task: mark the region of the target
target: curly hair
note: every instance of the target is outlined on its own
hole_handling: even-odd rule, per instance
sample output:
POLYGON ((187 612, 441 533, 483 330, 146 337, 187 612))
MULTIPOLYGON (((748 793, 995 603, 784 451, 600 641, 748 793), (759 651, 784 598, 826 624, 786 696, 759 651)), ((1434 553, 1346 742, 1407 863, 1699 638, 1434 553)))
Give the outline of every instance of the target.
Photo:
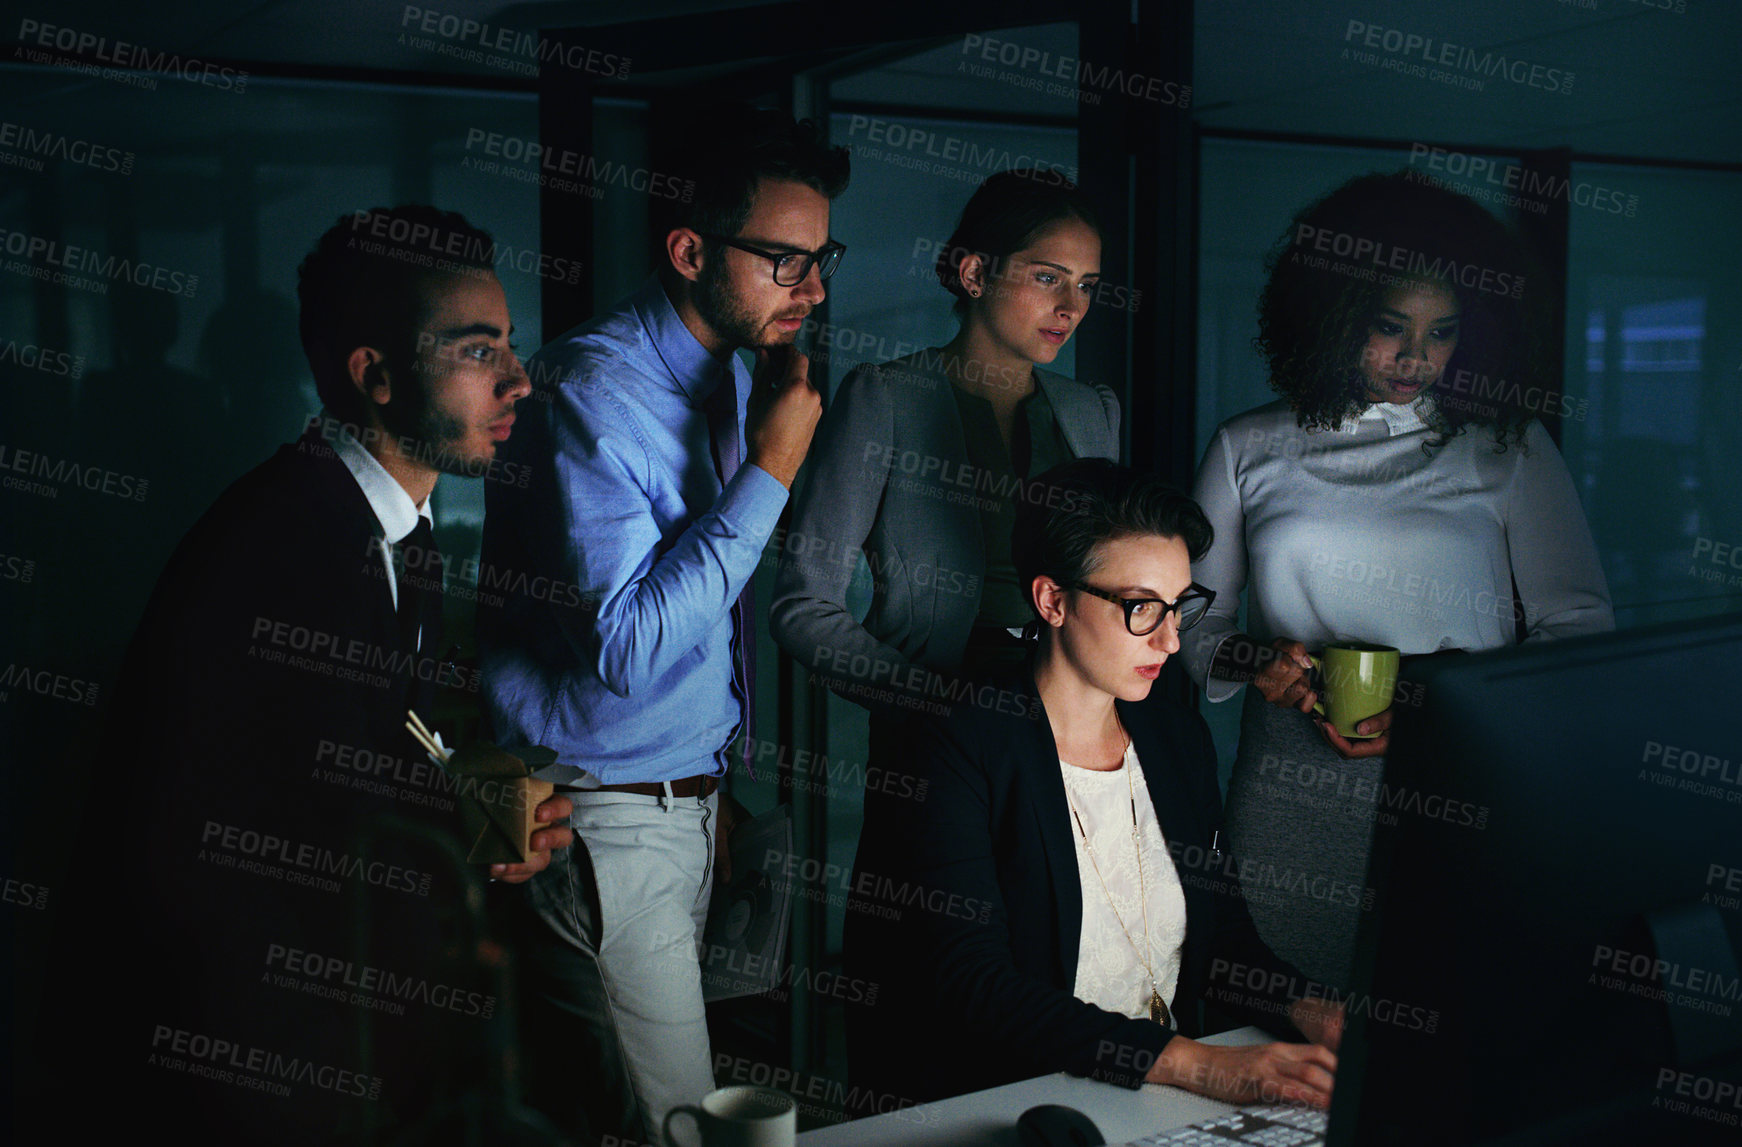
POLYGON ((1441 446, 1473 424, 1493 430, 1497 452, 1522 439, 1534 412, 1524 401, 1529 388, 1543 386, 1549 325, 1549 282, 1521 239, 1480 205, 1419 172, 1407 170, 1356 177, 1300 211, 1266 257, 1267 280, 1258 305, 1259 334, 1253 343, 1269 363, 1271 384, 1289 403, 1303 429, 1331 429, 1369 405, 1358 367, 1373 324, 1391 288, 1416 281, 1440 281, 1456 294, 1461 315, 1457 348, 1433 388, 1429 449, 1441 446))

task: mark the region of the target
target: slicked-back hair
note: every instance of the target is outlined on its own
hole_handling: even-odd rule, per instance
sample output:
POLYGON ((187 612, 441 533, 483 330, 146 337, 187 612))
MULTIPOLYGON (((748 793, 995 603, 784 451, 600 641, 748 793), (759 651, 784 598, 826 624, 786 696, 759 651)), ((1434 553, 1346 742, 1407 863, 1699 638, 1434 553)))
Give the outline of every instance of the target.
POLYGON ((1256 348, 1268 360, 1271 386, 1289 402, 1302 428, 1331 429, 1369 405, 1359 371, 1361 355, 1388 291, 1407 278, 1441 282, 1457 296, 1460 314, 1458 345, 1433 390, 1436 401, 1428 422, 1436 436, 1424 445, 1440 445, 1473 424, 1492 428, 1498 449, 1521 439, 1533 412, 1504 397, 1560 383, 1543 377, 1548 340, 1560 337, 1547 318, 1552 285, 1521 239, 1481 205, 1413 170, 1356 177, 1301 210, 1267 256, 1267 281, 1259 300, 1256 348), (1486 397, 1472 402, 1471 390, 1486 397))
POLYGON ((696 114, 665 146, 656 165, 668 167, 694 188, 688 197, 655 198, 653 217, 656 244, 661 245, 671 230, 685 227, 701 233, 736 237, 752 214, 758 185, 764 181, 792 181, 806 185, 831 201, 845 191, 850 179, 850 151, 845 147, 828 145, 822 129, 812 120, 795 121, 784 112, 734 104, 696 114))
POLYGON ((321 400, 336 416, 360 421, 364 402, 347 377, 346 360, 358 346, 376 346, 390 363, 410 362, 414 356, 421 305, 420 280, 435 274, 482 275, 495 273, 495 244, 489 233, 471 224, 462 215, 425 205, 404 205, 348 212, 323 234, 298 270, 299 333, 321 400))
POLYGON ((1012 538, 1012 554, 1018 582, 1033 609, 1030 587, 1037 576, 1046 575, 1062 586, 1084 581, 1100 568, 1102 544, 1128 536, 1156 536, 1182 539, 1193 562, 1206 555, 1214 539, 1214 530, 1198 504, 1178 488, 1156 476, 1103 459, 1087 458, 1063 463, 1030 480, 1018 501, 1012 538))
POLYGON ((934 271, 942 287, 956 297, 955 309, 958 315, 966 311, 968 294, 961 284, 960 266, 967 257, 977 255, 996 266, 1006 257, 1027 248, 1048 225, 1065 220, 1080 220, 1101 236, 1099 218, 1089 198, 1056 168, 1020 167, 995 174, 984 180, 965 206, 953 234, 935 260, 934 271))

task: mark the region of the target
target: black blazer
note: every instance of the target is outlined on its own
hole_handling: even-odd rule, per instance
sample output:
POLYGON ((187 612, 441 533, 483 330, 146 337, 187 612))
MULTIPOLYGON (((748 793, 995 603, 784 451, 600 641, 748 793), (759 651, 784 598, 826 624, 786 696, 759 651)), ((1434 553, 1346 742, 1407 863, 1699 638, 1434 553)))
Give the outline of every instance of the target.
MULTIPOLYGON (((1063 1070, 1135 1088, 1173 1033, 1149 1020, 1116 1015, 1073 997, 1083 906, 1073 835, 1055 741, 1027 669, 988 681, 946 718, 925 718, 911 727, 913 784, 883 785, 868 805, 848 913, 846 953, 849 974, 876 988, 874 1004, 850 1010, 849 1048, 855 1080, 877 1093, 922 1101, 1063 1070)), ((1198 1003, 1206 997, 1235 1016, 1299 1038, 1283 1016, 1306 982, 1262 943, 1245 906, 1233 860, 1210 849, 1222 820, 1211 735, 1199 715, 1154 694, 1145 703, 1116 705, 1134 743, 1155 812, 1184 888, 1187 926, 1173 1011, 1187 1036, 1205 1031, 1198 1003)))
MULTIPOLYGON (((467 684, 471 677, 439 662, 439 616, 426 615, 421 653, 403 640, 376 542, 383 532, 359 485, 316 428, 230 486, 187 534, 161 576, 125 659, 109 713, 101 761, 106 809, 67 882, 59 985, 44 1009, 80 1042, 67 1050, 69 1080, 99 1075, 173 1123, 189 1142, 326 1142, 368 1115, 387 1122, 415 1111, 431 1094, 427 1074, 411 1057, 421 1045, 432 1064, 442 1061, 441 1032, 454 1021, 417 1000, 367 1008, 348 997, 368 966, 446 995, 472 987, 454 967, 451 915, 463 888, 427 847, 380 839, 366 850, 361 835, 390 818, 451 831, 456 801, 403 727, 408 704, 425 713, 440 683, 467 684), (192 1033, 380 1080, 374 1099, 355 1096, 353 1076, 340 1087, 291 1083, 290 1099, 156 1065, 150 1055, 193 1061, 163 1030, 192 1033), (368 897, 370 956, 357 964, 352 900, 368 897), (365 1070, 356 1033, 365 1010, 374 1028, 374 1058, 365 1070)), ((113 1110, 135 1120, 140 1112, 119 1098, 113 1110)), ((461 1034, 482 1043, 476 1015, 461 1034)))

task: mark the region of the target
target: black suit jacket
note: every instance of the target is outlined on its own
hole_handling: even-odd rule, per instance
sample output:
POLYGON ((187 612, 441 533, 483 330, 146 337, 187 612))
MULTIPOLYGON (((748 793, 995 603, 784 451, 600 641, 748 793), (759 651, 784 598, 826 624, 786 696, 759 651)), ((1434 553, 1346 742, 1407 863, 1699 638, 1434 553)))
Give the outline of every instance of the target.
MULTIPOLYGON (((847 970, 866 984, 876 1003, 851 1009, 849 1046, 854 1077, 875 1094, 922 1101, 1063 1070, 1136 1088, 1172 1034, 1153 1021, 1116 1015, 1073 997, 1083 906, 1074 839, 1056 746, 1030 674, 1025 670, 980 685, 948 718, 927 718, 910 728, 912 784, 886 786, 868 803, 848 913, 847 970)), ((1298 1036, 1283 1016, 1306 982, 1264 946, 1245 907, 1233 859, 1211 849, 1222 818, 1211 735, 1199 715, 1155 695, 1141 704, 1116 703, 1136 750, 1155 812, 1183 886, 1188 920, 1174 1009, 1184 1035, 1204 1033, 1198 1001, 1208 998, 1235 1016, 1298 1036)))
MULTIPOLYGON (((473 678, 439 662, 439 608, 426 617, 420 653, 402 638, 377 543, 383 531, 360 488, 317 426, 229 488, 183 539, 161 576, 124 662, 103 741, 110 823, 126 826, 113 846, 93 844, 69 879, 70 926, 62 944, 63 976, 48 1009, 80 1042, 65 1050, 71 1077, 135 1084, 142 1109, 112 1108, 129 1121, 154 1110, 193 1142, 324 1142, 343 1139, 368 1118, 391 1126, 428 1105, 435 1084, 416 1052, 442 1067, 457 1008, 431 1007, 431 997, 472 1001, 449 918, 465 891, 429 846, 379 834, 388 820, 453 834, 455 793, 403 728, 410 704, 426 715, 438 685, 476 686, 473 678), (278 1070, 248 1071, 208 1054, 217 1041, 262 1052, 278 1070), (289 1094, 212 1079, 219 1072, 289 1086, 289 1094), (374 1028, 368 1052, 358 1037, 364 1019, 374 1028), (385 989, 389 972, 411 995, 385 989)), ((459 1034, 486 1043, 476 1018, 459 1034)))

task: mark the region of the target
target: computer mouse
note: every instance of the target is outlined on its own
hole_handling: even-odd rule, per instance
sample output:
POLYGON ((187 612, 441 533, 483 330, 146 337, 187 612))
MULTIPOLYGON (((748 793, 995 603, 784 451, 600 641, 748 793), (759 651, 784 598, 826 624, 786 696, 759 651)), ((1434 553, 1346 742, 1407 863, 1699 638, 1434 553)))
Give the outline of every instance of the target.
POLYGON ((1043 1105, 1026 1110, 1018 1120, 1017 1129, 1022 1147, 1096 1147, 1106 1142, 1096 1125, 1080 1111, 1061 1105, 1043 1105))

